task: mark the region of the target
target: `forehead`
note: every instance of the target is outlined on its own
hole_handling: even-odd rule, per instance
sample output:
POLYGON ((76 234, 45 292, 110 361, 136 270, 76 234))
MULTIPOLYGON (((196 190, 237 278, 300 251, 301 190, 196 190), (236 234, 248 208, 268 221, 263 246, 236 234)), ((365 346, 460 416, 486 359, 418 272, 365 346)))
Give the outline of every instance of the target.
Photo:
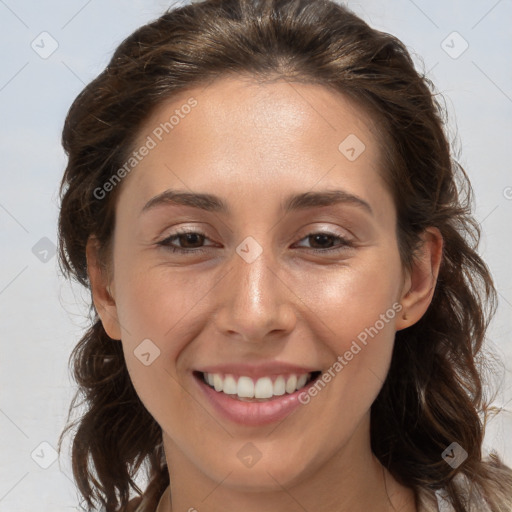
POLYGON ((282 80, 262 84, 248 78, 230 77, 217 80, 208 85, 191 88, 160 104, 145 121, 134 144, 135 149, 143 146, 151 139, 151 149, 124 180, 123 186, 129 189, 127 194, 141 209, 144 201, 168 188, 192 189, 206 193, 213 185, 220 194, 232 192, 235 185, 243 198, 244 184, 251 183, 251 193, 267 194, 272 187, 280 187, 288 190, 312 188, 321 179, 324 186, 335 186, 357 180, 375 181, 375 174, 381 172, 381 156, 379 134, 375 121, 365 109, 344 95, 320 85, 289 82, 282 80))

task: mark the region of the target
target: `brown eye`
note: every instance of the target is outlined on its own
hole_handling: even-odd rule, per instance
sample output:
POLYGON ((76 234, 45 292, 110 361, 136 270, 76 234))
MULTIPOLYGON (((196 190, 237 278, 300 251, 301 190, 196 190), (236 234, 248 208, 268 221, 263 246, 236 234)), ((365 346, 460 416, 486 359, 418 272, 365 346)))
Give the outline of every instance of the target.
POLYGON ((157 243, 157 245, 160 245, 173 252, 190 253, 200 253, 205 252, 203 249, 203 245, 207 237, 202 233, 194 231, 186 231, 182 232, 176 233, 157 243), (175 245, 177 241, 179 245, 175 245))
POLYGON ((309 242, 313 245, 313 248, 319 248, 324 249, 332 247, 334 243, 334 236, 322 233, 317 234, 309 235, 308 238, 309 242))
POLYGON ((318 233, 311 233, 302 239, 308 241, 311 249, 315 252, 321 252, 338 251, 353 246, 352 242, 345 238, 332 233, 316 232, 318 233))
POLYGON ((201 246, 204 241, 205 237, 199 233, 192 232, 180 234, 172 238, 177 238, 183 246, 190 248, 196 248, 201 246))

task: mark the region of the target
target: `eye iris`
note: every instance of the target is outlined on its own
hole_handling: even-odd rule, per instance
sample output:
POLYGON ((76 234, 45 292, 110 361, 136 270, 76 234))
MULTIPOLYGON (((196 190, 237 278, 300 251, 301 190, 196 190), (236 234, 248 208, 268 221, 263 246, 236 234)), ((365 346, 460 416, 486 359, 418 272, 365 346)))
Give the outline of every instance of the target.
POLYGON ((195 247, 194 241, 196 243, 199 248, 202 242, 203 244, 204 238, 205 237, 197 233, 184 233, 179 235, 178 240, 179 238, 180 245, 185 239, 184 245, 188 247, 191 247, 188 245, 190 241, 192 245, 193 246, 195 247))
MULTIPOLYGON (((175 237, 179 242, 180 246, 184 248, 199 248, 204 242, 205 236, 199 233, 191 232, 189 233, 181 233, 176 235, 175 237)), ((308 234, 308 239, 312 247, 319 246, 320 249, 324 249, 332 247, 334 243, 334 237, 332 235, 324 233, 308 234)))
POLYGON ((331 247, 333 244, 333 239, 331 235, 325 234, 320 233, 320 234, 309 235, 309 238, 310 244, 313 240, 312 246, 314 246, 316 242, 320 241, 320 248, 326 248, 325 244, 321 243, 327 241, 328 243, 328 247, 331 247))

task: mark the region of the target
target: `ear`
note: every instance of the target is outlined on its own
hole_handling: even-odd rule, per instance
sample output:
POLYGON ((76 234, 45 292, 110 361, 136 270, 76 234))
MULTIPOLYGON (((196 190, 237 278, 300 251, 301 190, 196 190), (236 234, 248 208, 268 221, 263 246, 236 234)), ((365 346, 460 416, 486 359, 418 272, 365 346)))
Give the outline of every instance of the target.
POLYGON ((90 236, 87 242, 86 249, 87 267, 93 301, 96 310, 102 322, 104 328, 108 336, 115 340, 121 340, 121 332, 116 305, 111 288, 110 278, 99 257, 99 243, 95 236, 90 236))
POLYGON ((407 274, 403 288, 400 301, 403 307, 402 316, 398 317, 396 324, 396 329, 400 330, 415 324, 426 312, 431 302, 437 281, 440 266, 442 258, 443 240, 441 233, 437 228, 430 227, 425 230, 421 236, 422 240, 422 244, 414 258, 411 269, 407 274))

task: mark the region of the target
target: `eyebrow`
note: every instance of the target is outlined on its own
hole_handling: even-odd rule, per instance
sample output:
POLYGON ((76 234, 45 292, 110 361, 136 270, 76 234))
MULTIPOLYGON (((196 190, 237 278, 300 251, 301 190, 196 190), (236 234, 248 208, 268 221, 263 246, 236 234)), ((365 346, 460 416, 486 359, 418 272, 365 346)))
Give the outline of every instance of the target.
MULTIPOLYGON (((330 206, 345 203, 360 207, 373 215, 373 211, 370 205, 366 201, 359 197, 343 190, 332 190, 328 191, 309 192, 288 196, 281 204, 281 209, 286 213, 316 207, 330 206)), ((220 198, 214 195, 203 193, 182 192, 169 189, 159 194, 148 201, 141 210, 141 214, 159 206, 167 204, 176 205, 189 206, 212 212, 221 213, 229 213, 230 210, 227 204, 220 198)))

